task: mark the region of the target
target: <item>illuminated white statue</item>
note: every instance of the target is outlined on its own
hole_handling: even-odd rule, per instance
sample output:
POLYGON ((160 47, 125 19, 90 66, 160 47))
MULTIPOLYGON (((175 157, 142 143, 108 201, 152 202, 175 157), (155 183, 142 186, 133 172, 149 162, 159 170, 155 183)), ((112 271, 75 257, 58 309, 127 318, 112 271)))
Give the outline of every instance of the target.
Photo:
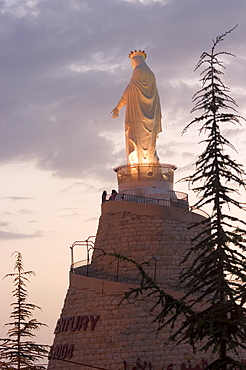
POLYGON ((135 51, 128 54, 131 59, 133 71, 130 81, 117 105, 112 111, 112 117, 117 118, 119 114, 119 110, 126 105, 125 124, 126 147, 127 161, 128 164, 138 163, 142 164, 149 163, 158 163, 158 157, 156 153, 156 142, 158 134, 162 131, 161 124, 161 110, 159 97, 154 74, 147 65, 145 61, 146 55, 144 51, 135 51))

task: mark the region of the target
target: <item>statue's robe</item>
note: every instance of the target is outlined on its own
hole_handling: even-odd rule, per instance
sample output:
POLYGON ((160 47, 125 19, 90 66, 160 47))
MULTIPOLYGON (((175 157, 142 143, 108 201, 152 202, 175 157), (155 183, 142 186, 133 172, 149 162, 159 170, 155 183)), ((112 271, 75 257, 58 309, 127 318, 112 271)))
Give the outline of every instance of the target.
POLYGON ((161 124, 161 112, 160 101, 154 73, 150 69, 141 56, 136 58, 140 63, 135 67, 130 81, 124 92, 122 97, 118 104, 119 109, 126 104, 125 124, 126 144, 126 151, 128 164, 137 163, 158 163, 158 157, 156 153, 156 145, 157 135, 162 131, 161 124))

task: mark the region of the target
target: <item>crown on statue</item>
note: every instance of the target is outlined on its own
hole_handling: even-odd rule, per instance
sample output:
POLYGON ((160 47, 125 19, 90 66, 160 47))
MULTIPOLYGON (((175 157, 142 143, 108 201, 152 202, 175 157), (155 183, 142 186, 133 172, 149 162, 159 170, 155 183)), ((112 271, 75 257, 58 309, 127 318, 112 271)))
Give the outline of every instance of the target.
POLYGON ((140 56, 144 58, 142 59, 146 59, 147 55, 145 52, 146 51, 138 50, 140 51, 134 50, 136 51, 131 51, 129 54, 129 58, 132 58, 136 56, 140 56))

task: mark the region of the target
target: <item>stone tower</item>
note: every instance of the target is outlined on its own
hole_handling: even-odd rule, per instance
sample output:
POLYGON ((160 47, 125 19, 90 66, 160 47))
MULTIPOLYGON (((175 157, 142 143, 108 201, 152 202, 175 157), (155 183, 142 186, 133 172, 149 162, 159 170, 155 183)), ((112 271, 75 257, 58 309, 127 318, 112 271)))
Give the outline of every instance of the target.
POLYGON ((146 52, 134 50, 129 55, 133 70, 131 79, 118 103, 111 113, 113 118, 117 118, 122 107, 126 105, 125 124, 126 152, 127 165, 115 167, 119 187, 108 201, 103 202, 95 243, 93 244, 87 239, 87 248, 93 250, 92 258, 87 258, 86 264, 72 260, 70 275, 70 284, 61 314, 56 326, 53 346, 50 352, 49 370, 63 369, 68 370, 84 369, 121 370, 173 370, 190 368, 205 369, 206 359, 193 355, 190 348, 185 345, 177 347, 166 343, 170 335, 170 329, 158 331, 156 325, 151 325, 156 313, 150 310, 155 302, 148 299, 122 301, 122 294, 138 284, 140 279, 135 262, 141 264, 146 262, 145 269, 152 279, 168 292, 177 297, 184 293, 176 291, 176 280, 181 271, 180 263, 191 242, 192 236, 189 224, 202 220, 203 216, 189 212, 188 199, 186 194, 174 191, 173 187, 175 166, 168 164, 160 164, 156 151, 156 140, 162 129, 160 100, 155 76, 146 63, 146 52), (128 258, 119 260, 114 257, 115 253, 128 258))
POLYGON ((177 297, 183 294, 175 289, 175 280, 181 270, 179 265, 186 249, 190 246, 192 236, 189 224, 202 220, 204 216, 189 212, 187 194, 173 191, 173 181, 175 166, 164 164, 139 164, 123 166, 115 168, 118 180, 118 192, 115 200, 103 202, 96 238, 94 245, 89 244, 93 249, 92 259, 86 263, 73 261, 70 273, 70 283, 62 311, 55 328, 55 336, 50 355, 48 370, 62 369, 67 370, 80 369, 135 370, 139 369, 152 370, 183 370, 189 366, 198 370, 205 368, 207 359, 193 354, 190 347, 183 344, 176 347, 172 344, 165 344, 170 333, 167 329, 157 332, 157 325, 151 325, 154 315, 149 312, 154 303, 148 300, 124 301, 119 305, 123 293, 139 283, 139 276, 135 265, 129 262, 124 262, 107 255, 107 253, 119 253, 139 263, 149 262, 146 268, 151 277, 173 295, 177 297))

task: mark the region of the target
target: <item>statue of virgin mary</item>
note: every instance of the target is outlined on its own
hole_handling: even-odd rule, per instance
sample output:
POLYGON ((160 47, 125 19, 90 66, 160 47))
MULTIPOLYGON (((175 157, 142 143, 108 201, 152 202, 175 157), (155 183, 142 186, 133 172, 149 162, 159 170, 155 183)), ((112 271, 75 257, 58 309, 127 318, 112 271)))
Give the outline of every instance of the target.
POLYGON ((133 71, 130 81, 117 105, 111 112, 113 118, 117 118, 119 114, 119 110, 126 105, 125 122, 126 153, 127 157, 127 164, 146 164, 151 163, 156 164, 160 162, 156 152, 156 142, 158 135, 162 130, 161 125, 161 111, 159 95, 156 83, 155 75, 147 65, 145 61, 146 55, 144 51, 139 50, 139 51, 130 52, 129 57, 131 60, 133 71))

